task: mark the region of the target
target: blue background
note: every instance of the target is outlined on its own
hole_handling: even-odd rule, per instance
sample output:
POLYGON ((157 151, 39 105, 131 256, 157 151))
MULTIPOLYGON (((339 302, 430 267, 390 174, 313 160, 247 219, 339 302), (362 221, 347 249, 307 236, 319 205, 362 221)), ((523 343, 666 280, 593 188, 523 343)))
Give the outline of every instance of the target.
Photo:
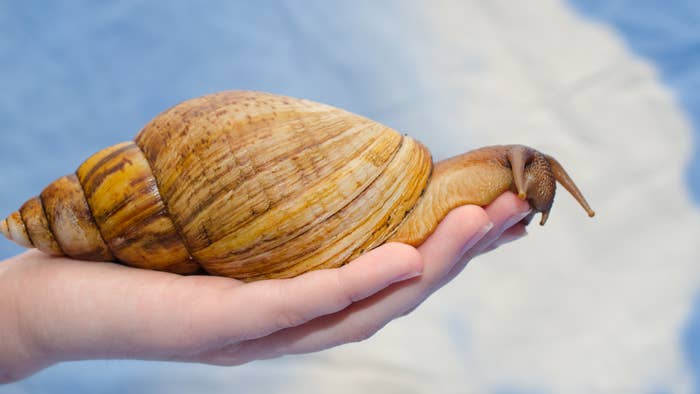
MULTIPOLYGON (((133 138, 140 128, 157 113, 182 100, 225 89, 245 89, 269 91, 328 103, 370 117, 409 134, 415 131, 416 124, 429 125, 430 109, 419 110, 416 98, 431 94, 430 86, 417 77, 411 59, 417 56, 409 43, 421 40, 420 32, 413 25, 415 14, 404 2, 295 2, 279 1, 247 2, 211 1, 205 2, 175 1, 163 3, 133 1, 113 3, 81 1, 59 2, 3 1, 0 6, 0 163, 4 171, 0 181, 0 209, 8 213, 60 175, 72 172, 82 160, 103 147, 133 138), (376 26, 371 32, 362 26, 376 26)), ((660 71, 663 83, 672 90, 694 127, 694 152, 687 165, 686 184, 697 203, 700 198, 700 2, 689 0, 668 2, 648 1, 575 1, 567 3, 581 16, 615 28, 632 51, 647 59, 660 71)), ((145 368, 158 371, 152 364, 142 362, 122 363, 118 372, 103 373, 104 362, 86 362, 77 369, 93 375, 89 383, 74 376, 75 370, 56 367, 14 386, 27 392, 90 392, 99 387, 104 392, 124 392, 118 381, 133 371, 145 368)), ((700 298, 682 336, 683 349, 694 374, 696 387, 700 387, 700 298)), ((0 241, 0 258, 17 254, 21 249, 0 241)), ((152 381, 131 382, 132 386, 147 392, 152 381)), ((190 373, 201 373, 211 367, 193 366, 190 373)), ((167 371, 153 377, 167 379, 167 371)))
MULTIPOLYGON (((654 62, 660 71, 664 82, 672 89, 682 107, 692 122, 694 133, 694 152, 689 162, 686 175, 687 185, 696 201, 700 203, 700 2, 690 1, 661 2, 648 0, 642 1, 612 1, 597 0, 587 1, 581 0, 572 2, 582 12, 589 17, 609 24, 619 32, 632 50, 654 62)), ((694 374, 696 391, 700 393, 700 293, 693 312, 686 328, 682 339, 687 357, 694 374)))

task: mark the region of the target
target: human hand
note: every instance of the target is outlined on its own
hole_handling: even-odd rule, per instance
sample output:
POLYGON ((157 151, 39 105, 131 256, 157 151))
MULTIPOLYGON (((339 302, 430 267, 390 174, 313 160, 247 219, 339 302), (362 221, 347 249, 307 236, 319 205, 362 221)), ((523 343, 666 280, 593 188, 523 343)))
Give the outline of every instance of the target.
POLYGON ((435 232, 418 248, 396 243, 386 244, 337 269, 313 271, 291 279, 245 283, 228 278, 209 276, 187 276, 131 268, 111 263, 84 262, 65 258, 52 258, 35 251, 30 251, 0 263, 0 383, 18 380, 57 362, 84 359, 123 358, 188 361, 232 365, 289 354, 307 353, 367 338, 390 321, 411 311, 432 293, 459 273, 472 257, 525 234, 524 226, 518 223, 530 207, 511 193, 505 193, 486 208, 466 206, 455 209, 442 221, 435 232))

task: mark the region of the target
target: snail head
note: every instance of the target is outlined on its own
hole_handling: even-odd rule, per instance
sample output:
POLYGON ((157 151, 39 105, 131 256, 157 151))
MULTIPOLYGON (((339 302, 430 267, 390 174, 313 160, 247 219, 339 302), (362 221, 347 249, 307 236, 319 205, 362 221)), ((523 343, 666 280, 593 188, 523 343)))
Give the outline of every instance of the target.
POLYGON ((517 145, 508 151, 507 156, 513 175, 514 192, 523 200, 527 200, 533 209, 533 213, 525 219, 526 223, 530 221, 535 212, 542 212, 540 226, 545 224, 552 206, 556 189, 556 182, 558 182, 575 198, 588 214, 592 218, 595 214, 576 185, 563 168, 560 163, 550 156, 541 153, 529 147, 517 145))

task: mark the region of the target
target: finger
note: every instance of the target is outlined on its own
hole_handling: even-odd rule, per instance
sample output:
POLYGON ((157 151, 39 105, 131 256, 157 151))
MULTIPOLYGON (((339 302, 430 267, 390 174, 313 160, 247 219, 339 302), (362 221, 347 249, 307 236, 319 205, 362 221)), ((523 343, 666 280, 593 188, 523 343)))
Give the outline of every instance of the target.
POLYGON ((512 192, 507 192, 500 196, 485 208, 487 213, 493 222, 494 226, 476 245, 467 252, 465 257, 470 259, 483 252, 493 243, 497 241, 505 231, 521 222, 521 220, 529 214, 531 209, 528 203, 519 199, 512 192))
MULTIPOLYGON (((236 304, 241 306, 240 299, 247 306, 252 305, 256 307, 246 316, 244 337, 248 339, 261 337, 284 328, 297 326, 315 318, 342 310, 354 302, 361 300, 379 291, 396 282, 420 275, 423 269, 423 260, 415 248, 404 244, 390 243, 373 250, 340 268, 313 271, 291 279, 262 281, 253 283, 241 288, 242 292, 236 294, 237 299, 236 304)), ((241 324, 239 315, 236 324, 241 324)))
POLYGON ((493 223, 493 228, 464 254, 459 262, 454 265, 450 273, 444 277, 444 281, 441 285, 451 280, 461 272, 467 264, 471 260, 478 255, 487 252, 495 242, 497 242, 503 233, 510 228, 518 224, 530 211, 530 207, 528 203, 519 199, 516 195, 510 192, 506 192, 500 196, 484 209, 493 223))
POLYGON ((495 243, 500 245, 508 243, 518 239, 528 234, 527 229, 525 225, 521 223, 517 223, 503 232, 501 236, 495 243))
MULTIPOLYGON (((35 326, 43 327, 37 341, 52 354, 60 354, 62 359, 104 358, 189 359, 207 349, 218 347, 243 333, 250 333, 257 329, 256 336, 265 332, 251 325, 251 321, 265 326, 270 332, 270 321, 256 320, 257 314, 269 312, 265 301, 272 301, 271 294, 277 294, 278 310, 284 311, 299 307, 298 313, 305 319, 326 311, 335 311, 353 300, 365 297, 408 274, 419 273, 422 267, 421 257, 415 249, 406 245, 392 244, 378 249, 343 268, 309 276, 307 284, 302 277, 287 281, 277 281, 285 291, 269 291, 268 296, 243 292, 250 285, 222 277, 187 277, 155 271, 135 269, 114 264, 85 262, 56 258, 37 265, 37 270, 44 271, 32 276, 42 284, 33 287, 40 290, 32 293, 45 298, 37 312, 25 307, 29 315, 45 319, 35 326), (91 294, 87 303, 83 294, 91 294)), ((272 325, 288 325, 281 321, 272 319, 272 325)), ((286 316, 295 324, 296 318, 286 316)), ((49 260, 47 256, 35 260, 49 260)))
POLYGON ((418 249, 426 262, 426 270, 425 274, 426 282, 430 281, 435 282, 451 270, 455 262, 459 260, 464 253, 478 243, 493 227, 493 223, 485 210, 476 206, 470 205, 456 208, 442 221, 436 230, 418 249))
MULTIPOLYGON (((265 304, 256 290, 254 299, 257 312, 264 311, 262 315, 245 319, 250 331, 242 336, 255 339, 241 341, 237 339, 217 349, 201 355, 202 361, 220 364, 239 364, 256 359, 271 358, 286 354, 313 352, 345 343, 358 341, 368 338, 391 320, 411 310, 426 298, 438 286, 457 273, 463 267, 454 267, 465 251, 475 254, 473 250, 491 245, 508 228, 528 212, 529 206, 509 193, 498 199, 485 210, 472 206, 461 207, 452 211, 440 224, 433 235, 419 248, 426 264, 421 277, 395 284, 379 293, 374 294, 392 282, 390 278, 377 288, 367 282, 366 271, 353 269, 363 264, 369 264, 372 268, 389 266, 382 264, 372 264, 370 260, 358 259, 342 269, 311 272, 292 280, 259 282, 242 287, 267 286, 283 281, 287 286, 278 287, 271 293, 265 293, 272 304, 269 308, 260 306, 265 304), (326 277, 330 272, 339 271, 336 275, 347 271, 348 283, 357 282, 367 285, 353 295, 336 284, 328 288, 334 281, 326 277), (268 321, 273 314, 277 321, 271 328, 268 321), (307 299, 324 300, 317 304, 309 304, 307 299), (355 300, 359 300, 372 294, 376 295, 350 305, 355 300), (490 239, 486 242, 482 241, 485 233, 490 239), (331 295, 339 290, 340 298, 331 295), (492 220, 495 225, 489 232, 492 220), (293 327, 277 331, 281 327, 293 327), (261 336, 266 331, 269 335, 261 336)), ((377 260, 385 259, 390 262, 396 253, 404 253, 400 245, 388 245, 373 251, 377 254, 389 246, 400 248, 388 250, 386 255, 380 256, 377 260)), ((244 297, 238 297, 246 304, 251 304, 251 300, 244 297)), ((240 316, 231 316, 240 323, 240 316)), ((377 275, 386 278, 393 276, 377 275)))
POLYGON ((279 331, 260 339, 233 344, 205 356, 203 361, 222 364, 237 364, 256 359, 270 358, 285 354, 307 353, 324 349, 345 343, 359 341, 369 337, 391 320, 413 308, 429 295, 434 283, 439 280, 444 273, 448 272, 465 248, 475 244, 484 234, 490 226, 490 222, 483 209, 473 206, 465 206, 453 210, 440 224, 433 235, 420 247, 426 249, 431 261, 425 260, 423 276, 395 284, 371 297, 351 305, 341 312, 321 317, 301 326, 279 331))
POLYGON ((498 248, 504 245, 512 242, 524 237, 528 234, 525 225, 521 223, 518 223, 503 232, 499 238, 497 239, 486 248, 484 249, 482 253, 486 253, 498 248))

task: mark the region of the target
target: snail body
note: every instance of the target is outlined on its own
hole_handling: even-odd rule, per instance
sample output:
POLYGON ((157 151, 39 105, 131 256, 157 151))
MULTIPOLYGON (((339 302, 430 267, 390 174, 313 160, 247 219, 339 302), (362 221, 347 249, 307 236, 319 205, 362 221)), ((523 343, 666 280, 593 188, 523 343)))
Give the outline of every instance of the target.
POLYGON ((46 253, 96 261, 118 261, 131 266, 187 274, 202 272, 245 280, 292 277, 313 269, 337 267, 386 242, 397 241, 415 245, 422 243, 451 209, 464 204, 486 205, 508 189, 529 201, 534 211, 543 212, 543 224, 552 205, 556 179, 567 188, 592 217, 593 212, 559 163, 551 157, 520 145, 486 147, 433 164, 429 151, 422 144, 372 120, 320 103, 257 92, 228 91, 188 100, 161 113, 144 127, 132 142, 126 142, 103 149, 83 162, 74 174, 59 178, 0 223, 0 233, 24 247, 35 247, 46 253))

